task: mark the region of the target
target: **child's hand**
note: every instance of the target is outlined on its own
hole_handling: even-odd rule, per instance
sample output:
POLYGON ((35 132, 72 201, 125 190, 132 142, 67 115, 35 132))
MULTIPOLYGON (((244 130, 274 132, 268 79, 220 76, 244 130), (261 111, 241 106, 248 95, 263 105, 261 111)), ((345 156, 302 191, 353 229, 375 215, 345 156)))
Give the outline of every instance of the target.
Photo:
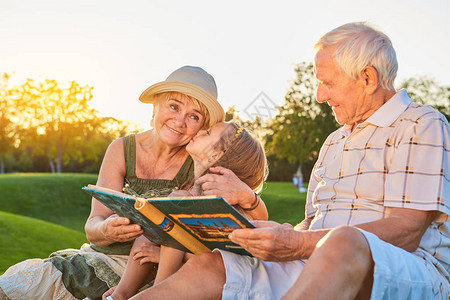
POLYGON ((117 286, 115 286, 111 288, 102 295, 102 300, 106 300, 107 298, 107 297, 112 295, 117 286))
POLYGON ((140 245, 135 245, 130 253, 130 257, 134 258, 133 259, 138 261, 141 265, 148 262, 159 263, 160 255, 160 246, 157 245, 147 240, 147 242, 143 243, 138 244, 140 245))
POLYGON ((170 195, 169 193, 169 197, 183 197, 192 196, 188 191, 184 190, 174 190, 170 195))

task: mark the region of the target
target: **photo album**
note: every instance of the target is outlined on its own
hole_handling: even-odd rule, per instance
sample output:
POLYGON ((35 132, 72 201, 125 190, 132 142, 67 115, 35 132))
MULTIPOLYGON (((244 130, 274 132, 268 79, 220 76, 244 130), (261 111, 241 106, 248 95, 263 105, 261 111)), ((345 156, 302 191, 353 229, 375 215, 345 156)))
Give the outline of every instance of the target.
POLYGON ((167 246, 195 254, 210 252, 216 248, 230 251, 238 254, 251 255, 240 246, 230 241, 227 236, 235 229, 255 227, 247 219, 221 197, 209 196, 142 198, 94 185, 89 185, 81 188, 120 216, 128 218, 133 223, 140 225, 144 231, 144 235, 154 243, 167 246))

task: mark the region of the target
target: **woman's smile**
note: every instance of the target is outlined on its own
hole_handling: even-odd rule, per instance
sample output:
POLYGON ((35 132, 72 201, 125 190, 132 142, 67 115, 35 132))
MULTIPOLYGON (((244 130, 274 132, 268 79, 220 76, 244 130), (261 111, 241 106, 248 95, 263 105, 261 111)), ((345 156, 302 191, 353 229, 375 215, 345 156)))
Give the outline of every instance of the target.
POLYGON ((181 135, 184 133, 182 133, 179 131, 178 131, 166 124, 165 125, 168 129, 169 131, 177 135, 181 135))

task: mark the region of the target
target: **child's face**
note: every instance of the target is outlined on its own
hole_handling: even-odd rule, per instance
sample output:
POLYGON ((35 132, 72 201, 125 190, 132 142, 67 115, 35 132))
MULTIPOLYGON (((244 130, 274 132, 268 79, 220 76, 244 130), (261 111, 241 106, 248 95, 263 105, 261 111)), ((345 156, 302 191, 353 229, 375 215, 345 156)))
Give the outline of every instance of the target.
POLYGON ((194 136, 186 147, 187 152, 195 159, 198 161, 205 162, 205 164, 212 165, 211 161, 212 162, 218 160, 224 153, 214 147, 226 129, 231 127, 230 125, 222 122, 223 123, 218 123, 213 126, 208 130, 200 130, 195 137, 194 136))

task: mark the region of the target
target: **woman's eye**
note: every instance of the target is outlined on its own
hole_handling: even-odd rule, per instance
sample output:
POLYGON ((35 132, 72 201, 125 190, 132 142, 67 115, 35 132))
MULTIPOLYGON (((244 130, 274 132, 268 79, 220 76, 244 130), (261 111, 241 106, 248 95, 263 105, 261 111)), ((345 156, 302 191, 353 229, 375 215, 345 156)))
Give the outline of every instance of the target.
POLYGON ((177 110, 178 108, 178 106, 174 104, 170 104, 170 108, 173 110, 177 110))
POLYGON ((191 118, 196 121, 200 120, 198 119, 200 118, 196 115, 192 115, 191 118))

